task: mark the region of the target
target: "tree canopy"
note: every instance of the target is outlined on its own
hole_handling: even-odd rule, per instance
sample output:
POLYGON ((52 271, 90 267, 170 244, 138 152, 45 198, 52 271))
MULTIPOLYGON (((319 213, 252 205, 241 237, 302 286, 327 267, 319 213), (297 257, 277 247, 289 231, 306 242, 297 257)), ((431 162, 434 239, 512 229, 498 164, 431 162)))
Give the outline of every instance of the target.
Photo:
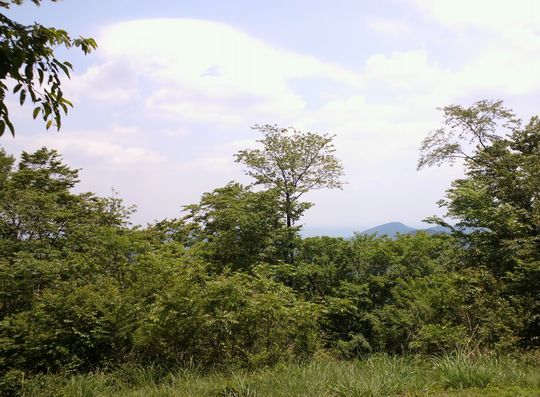
POLYGON ((311 204, 307 203, 300 203, 299 199, 306 193, 314 189, 331 188, 340 188, 344 185, 341 178, 344 174, 342 163, 334 156, 335 150, 332 142, 334 137, 327 134, 320 134, 312 132, 303 132, 292 127, 286 128, 265 124, 252 127, 263 134, 263 139, 258 141, 263 145, 263 149, 247 149, 239 151, 236 155, 236 161, 247 166, 246 174, 254 178, 257 183, 273 189, 277 189, 281 195, 287 226, 291 227, 311 204))
POLYGON ((206 259, 216 264, 219 269, 227 268, 247 270, 260 263, 275 263, 279 260, 284 258, 285 239, 292 237, 286 229, 280 208, 279 197, 277 190, 255 191, 240 184, 232 182, 223 187, 202 195, 200 203, 186 206, 187 215, 183 218, 188 224, 193 244, 206 259))
POLYGON ((418 165, 418 169, 428 166, 439 165, 445 162, 452 163, 459 159, 472 159, 471 151, 482 148, 503 137, 504 132, 512 131, 520 126, 520 122, 511 110, 504 107, 502 101, 481 100, 468 107, 460 105, 450 105, 440 109, 443 113, 443 125, 429 134, 422 143, 418 165))

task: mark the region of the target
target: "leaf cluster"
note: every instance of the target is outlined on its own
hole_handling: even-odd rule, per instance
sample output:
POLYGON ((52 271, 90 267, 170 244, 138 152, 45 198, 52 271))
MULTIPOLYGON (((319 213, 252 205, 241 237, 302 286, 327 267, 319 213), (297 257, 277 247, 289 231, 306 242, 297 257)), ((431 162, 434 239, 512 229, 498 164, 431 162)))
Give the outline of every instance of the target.
MULTIPOLYGON (((44 26, 38 23, 27 26, 17 23, 0 13, 0 137, 7 129, 14 136, 15 128, 9 116, 9 111, 6 103, 7 95, 11 92, 17 96, 21 107, 29 98, 34 107, 32 115, 35 120, 39 115, 43 120, 47 129, 54 125, 59 131, 61 127, 62 113, 67 114, 68 110, 73 104, 64 96, 61 85, 63 76, 69 78, 73 67, 70 62, 57 59, 54 51, 59 47, 71 48, 78 47, 86 54, 98 47, 94 39, 85 37, 73 38, 64 30, 44 26)), ((1 2, 0 7, 9 8, 9 2, 1 2)), ((13 4, 20 4, 22 1, 12 1, 13 4)), ((38 6, 40 1, 34 1, 38 6)))

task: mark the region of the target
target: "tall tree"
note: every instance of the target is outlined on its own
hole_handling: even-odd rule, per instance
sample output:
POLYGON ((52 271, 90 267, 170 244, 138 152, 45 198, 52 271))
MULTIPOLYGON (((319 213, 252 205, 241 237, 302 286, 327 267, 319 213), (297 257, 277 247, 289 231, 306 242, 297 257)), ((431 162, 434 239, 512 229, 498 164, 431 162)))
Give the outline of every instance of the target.
POLYGON ((340 179, 344 174, 342 164, 334 155, 335 149, 332 142, 334 137, 327 134, 320 134, 312 132, 302 132, 292 127, 286 128, 265 124, 267 125, 256 125, 252 128, 259 131, 263 134, 263 139, 258 141, 263 145, 263 149, 247 149, 239 151, 236 155, 236 161, 247 166, 246 174, 254 178, 257 183, 280 192, 287 227, 291 228, 306 209, 310 207, 312 203, 302 203, 298 200, 306 193, 312 190, 326 188, 342 188, 344 182, 340 179))
MULTIPOLYGON (((486 266, 501 282, 501 294, 512 302, 521 301, 521 307, 529 313, 527 323, 521 331, 525 343, 538 344, 540 340, 540 306, 538 302, 540 291, 540 120, 536 115, 523 127, 511 111, 504 108, 501 101, 479 101, 470 107, 452 106, 444 108, 444 124, 453 126, 460 142, 443 139, 433 141, 433 135, 427 138, 428 146, 424 146, 420 166, 436 164, 446 160, 452 161, 460 153, 464 159, 465 177, 453 181, 445 199, 440 201, 439 205, 447 208, 446 216, 456 223, 457 229, 455 234, 462 239, 467 250, 465 265, 475 268, 486 266), (472 228, 473 232, 465 235, 459 229, 472 228)), ((445 220, 433 216, 430 221, 451 227, 445 220)))
MULTIPOLYGON (((524 128, 511 110, 504 108, 501 101, 490 101, 485 100, 474 103, 470 108, 453 105, 444 108, 443 124, 451 127, 450 131, 445 128, 436 131, 424 141, 419 166, 439 164, 445 161, 453 161, 458 157, 463 157, 466 177, 453 182, 445 200, 438 203, 447 208, 449 217, 457 221, 458 226, 475 230, 468 239, 481 238, 485 248, 487 239, 491 240, 488 246, 493 248, 490 262, 498 266, 500 271, 506 271, 521 256, 540 252, 540 123, 538 117, 533 117, 524 128)), ((436 222, 446 224, 441 220, 433 218, 436 222)))
MULTIPOLYGON (((86 55, 98 46, 93 39, 80 37, 74 39, 64 30, 44 26, 37 23, 27 26, 14 21, 0 13, 0 137, 7 128, 13 136, 15 132, 15 128, 9 116, 8 108, 6 104, 6 94, 11 90, 7 83, 14 82, 13 93, 18 95, 21 107, 28 97, 35 106, 33 112, 34 119, 41 115, 47 129, 54 124, 58 130, 61 126, 61 112, 67 115, 68 107, 72 106, 71 102, 63 96, 63 92, 61 87, 63 74, 69 78, 72 67, 70 62, 57 60, 54 50, 60 46, 67 48, 79 46, 86 55)), ((9 8, 11 4, 21 4, 24 0, 12 0, 10 1, 0 1, 0 8, 9 8)), ((34 4, 39 5, 42 0, 31 0, 34 4)))

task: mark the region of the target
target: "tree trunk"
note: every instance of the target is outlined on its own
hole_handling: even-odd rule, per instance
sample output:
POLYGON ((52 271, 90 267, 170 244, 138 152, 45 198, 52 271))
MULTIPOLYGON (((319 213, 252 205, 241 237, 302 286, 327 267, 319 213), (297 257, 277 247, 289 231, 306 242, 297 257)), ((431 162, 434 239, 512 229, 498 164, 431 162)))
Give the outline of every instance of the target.
POLYGON ((287 253, 286 251, 287 262, 294 265, 294 245, 292 239, 292 233, 290 233, 292 229, 292 205, 290 196, 287 192, 285 199, 286 203, 285 208, 286 216, 286 220, 287 228, 289 232, 289 240, 287 246, 287 253))
POLYGON ((291 204, 290 196, 287 192, 286 197, 286 204, 285 208, 286 214, 286 223, 288 228, 290 228, 292 227, 292 223, 291 204))

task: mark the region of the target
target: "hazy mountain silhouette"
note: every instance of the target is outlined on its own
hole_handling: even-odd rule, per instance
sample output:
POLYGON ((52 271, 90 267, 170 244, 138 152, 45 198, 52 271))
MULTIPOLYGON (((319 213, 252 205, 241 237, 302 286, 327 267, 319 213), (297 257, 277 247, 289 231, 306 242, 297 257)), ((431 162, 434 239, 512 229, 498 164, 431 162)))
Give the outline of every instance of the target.
POLYGON ((413 228, 406 225, 400 222, 391 222, 384 224, 362 231, 360 234, 368 235, 375 234, 379 236, 385 235, 389 237, 395 237, 398 233, 403 234, 407 234, 419 231, 417 229, 413 228))
POLYGON ((435 226, 423 229, 419 229, 408 226, 400 222, 393 222, 384 224, 363 231, 359 234, 368 235, 375 234, 381 236, 385 235, 389 237, 394 238, 399 234, 414 234, 420 232, 425 232, 429 234, 439 234, 450 233, 451 231, 450 229, 442 226, 435 226))
POLYGON ((358 230, 351 227, 336 228, 326 227, 307 227, 301 230, 302 237, 309 237, 322 236, 351 238, 355 232, 362 235, 374 235, 381 236, 385 235, 391 238, 395 238, 399 232, 399 234, 414 234, 420 232, 425 232, 429 234, 437 234, 450 233, 451 229, 440 226, 434 226, 423 229, 414 228, 406 225, 400 222, 392 222, 383 224, 358 232, 358 230))

